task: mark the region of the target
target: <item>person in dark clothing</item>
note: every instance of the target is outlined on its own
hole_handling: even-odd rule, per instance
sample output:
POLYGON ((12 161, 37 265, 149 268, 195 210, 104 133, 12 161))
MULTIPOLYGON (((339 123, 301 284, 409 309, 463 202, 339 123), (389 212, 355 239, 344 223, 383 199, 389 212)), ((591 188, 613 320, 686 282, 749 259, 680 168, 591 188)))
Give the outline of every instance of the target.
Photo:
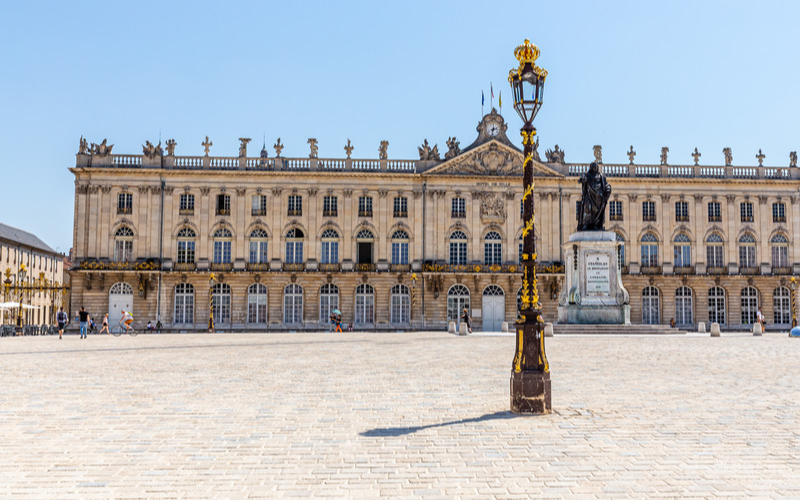
POLYGON ((59 339, 62 339, 64 329, 66 325, 69 321, 69 316, 64 310, 62 306, 57 314, 56 318, 58 323, 58 327, 59 339))
POLYGON ((89 314, 82 305, 79 313, 80 331, 80 338, 82 339, 87 338, 87 325, 89 318, 89 314))
POLYGON ((471 317, 469 316, 468 309, 464 307, 463 312, 461 319, 466 323, 467 327, 468 333, 472 334, 471 317))

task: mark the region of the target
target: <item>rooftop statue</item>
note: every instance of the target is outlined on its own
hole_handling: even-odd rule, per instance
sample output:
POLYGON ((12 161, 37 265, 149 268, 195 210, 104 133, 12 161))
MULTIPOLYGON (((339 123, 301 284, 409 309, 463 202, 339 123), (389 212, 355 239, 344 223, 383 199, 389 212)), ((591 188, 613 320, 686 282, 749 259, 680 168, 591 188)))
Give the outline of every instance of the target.
POLYGON ((239 157, 243 157, 243 158, 247 156, 247 144, 253 139, 249 138, 239 138, 240 143, 239 152, 239 157))
POLYGON ((695 147, 694 151, 691 155, 694 159, 694 164, 696 167, 699 163, 699 159, 701 155, 702 156, 697 147, 695 147))
POLYGON ((89 148, 88 141, 82 136, 81 136, 79 144, 79 149, 78 154, 88 154, 89 152, 89 148))
POLYGON ((593 151, 595 159, 595 162, 599 164, 602 163, 602 146, 600 145, 596 145, 594 146, 593 147, 593 151))
POLYGON ((281 153, 284 148, 284 144, 281 144, 281 140, 279 136, 276 143, 273 146, 276 152, 276 157, 280 158, 281 153))
POLYGON ((158 145, 153 145, 150 141, 146 141, 145 145, 143 145, 143 152, 144 156, 150 159, 163 155, 163 150, 159 141, 158 145))
POLYGON ((344 148, 345 151, 347 156, 347 160, 351 158, 351 154, 354 148, 351 144, 351 142, 349 138, 347 140, 347 144, 344 148))
POLYGON ((723 148, 723 152, 725 160, 725 166, 731 166, 732 164, 732 151, 730 147, 723 148))
POLYGON ((538 150, 539 142, 539 138, 537 135, 537 138, 534 144, 533 143, 532 158, 536 161, 541 163, 541 159, 538 150))
POLYGON ((634 163, 634 159, 637 153, 634 150, 632 145, 631 145, 629 150, 626 154, 628 155, 630 161, 630 165, 633 165, 634 163))
POLYGON ((418 148, 420 156, 420 161, 435 160, 440 160, 438 149, 438 145, 434 145, 432 149, 428 143, 427 139, 425 139, 422 145, 418 148))
POLYGON ((605 209, 611 193, 611 188, 605 177, 600 171, 597 162, 590 163, 589 171, 581 176, 579 181, 582 185, 582 197, 579 204, 578 223, 577 231, 604 231, 605 209))
POLYGON ((318 142, 316 138, 309 138, 307 142, 310 146, 310 151, 309 158, 314 159, 318 157, 318 142))
POLYGON ((107 139, 105 139, 99 144, 91 143, 91 154, 96 155, 100 157, 104 157, 112 154, 113 144, 107 146, 107 139))
POLYGON ((661 150, 660 160, 660 164, 665 166, 668 165, 668 160, 667 156, 669 151, 669 147, 662 147, 661 150))
POLYGON ((209 151, 211 146, 213 146, 213 142, 210 141, 208 136, 205 136, 205 141, 200 144, 204 146, 205 154, 205 156, 209 156, 209 151))
POLYGON ((554 150, 549 149, 545 151, 545 155, 548 163, 559 163, 564 164, 564 151, 559 148, 558 144, 554 145, 554 150))
POLYGON ((460 144, 456 137, 449 137, 446 143, 448 147, 448 150, 445 155, 446 160, 454 157, 459 155, 461 151, 460 148, 460 144))
POLYGON ((389 143, 387 140, 383 140, 380 142, 379 151, 379 159, 384 160, 388 158, 387 153, 387 151, 389 143))
POLYGON ((174 139, 170 139, 166 141, 167 156, 174 156, 176 145, 177 147, 177 143, 174 139))
POLYGON ((798 156, 796 151, 792 151, 791 153, 790 151, 790 162, 789 166, 792 167, 797 167, 797 162, 798 156))

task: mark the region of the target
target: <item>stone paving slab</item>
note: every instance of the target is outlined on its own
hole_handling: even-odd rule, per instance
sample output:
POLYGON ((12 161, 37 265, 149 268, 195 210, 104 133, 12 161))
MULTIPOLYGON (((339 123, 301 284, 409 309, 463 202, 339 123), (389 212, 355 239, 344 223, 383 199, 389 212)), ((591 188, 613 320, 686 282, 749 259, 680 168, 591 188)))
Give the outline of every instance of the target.
POLYGON ((553 415, 520 417, 509 413, 509 377, 515 339, 505 336, 455 336, 438 333, 140 335, 136 337, 29 337, 0 339, 0 499, 207 499, 267 498, 518 499, 729 498, 800 499, 800 389, 800 342, 782 335, 710 337, 692 336, 552 337, 547 346, 552 373, 553 415))

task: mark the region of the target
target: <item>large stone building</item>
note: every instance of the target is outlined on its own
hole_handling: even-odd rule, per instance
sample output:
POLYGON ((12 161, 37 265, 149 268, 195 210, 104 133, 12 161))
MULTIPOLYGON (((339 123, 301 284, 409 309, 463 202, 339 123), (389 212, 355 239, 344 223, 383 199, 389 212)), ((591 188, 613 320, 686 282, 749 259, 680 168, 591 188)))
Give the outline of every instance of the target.
MULTIPOLYGON (((426 142, 420 147, 420 160, 388 160, 386 141, 379 146, 379 159, 352 159, 349 140, 345 158, 319 158, 316 139, 309 139, 310 153, 306 158, 283 158, 279 140, 273 158, 263 149, 259 157, 247 157, 247 140, 243 138, 238 157, 209 156, 210 140, 204 141, 205 156, 176 156, 174 140, 164 150, 147 142, 142 155, 115 155, 105 143, 89 147, 83 139, 73 172, 76 178, 74 235, 73 306, 114 315, 127 305, 140 322, 160 319, 166 329, 191 331, 206 328, 212 303, 217 329, 292 330, 326 328, 330 309, 341 309, 345 322, 366 329, 441 329, 465 307, 472 309, 477 329, 494 330, 516 317, 521 226, 521 152, 509 138, 503 118, 493 110, 478 124, 476 141, 461 150, 456 139, 449 139, 444 157, 426 142)), ((618 235, 625 285, 631 296, 631 318, 634 323, 670 323, 691 327, 700 322, 717 322, 727 329, 747 328, 761 305, 771 328, 790 323, 789 279, 800 267, 800 256, 792 244, 800 232, 799 177, 794 152, 785 166, 734 166, 730 150, 724 151, 724 165, 709 166, 695 165, 671 165, 664 148, 660 165, 636 165, 632 148, 629 164, 601 164, 613 187, 605 227, 618 235)), ((563 243, 574 230, 580 189, 577 179, 589 165, 564 162, 564 153, 557 148, 536 161, 536 227, 540 291, 545 319, 554 320, 563 274, 563 243)), ((602 163, 602 149, 595 146, 595 160, 602 163)))
MULTIPOLYGON (((32 233, 0 223, 0 279, 3 283, 0 287, 4 302, 23 304, 22 319, 23 324, 53 324, 55 320, 55 311, 62 305, 67 304, 66 290, 56 290, 52 287, 61 287, 66 283, 63 263, 64 255, 57 252, 32 233), (20 272, 24 267, 25 272, 24 281, 20 272), (25 288, 22 292, 18 286, 25 288)), ((19 314, 19 308, 0 309, 0 324, 16 324, 19 314)))

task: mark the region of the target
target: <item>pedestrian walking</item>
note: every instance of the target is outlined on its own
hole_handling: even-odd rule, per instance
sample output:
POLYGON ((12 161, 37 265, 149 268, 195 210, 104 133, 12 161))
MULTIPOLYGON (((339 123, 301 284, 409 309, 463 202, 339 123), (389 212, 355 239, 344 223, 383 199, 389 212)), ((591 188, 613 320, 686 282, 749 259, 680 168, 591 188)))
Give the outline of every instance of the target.
POLYGON ((59 339, 62 339, 63 332, 66 325, 69 321, 69 316, 64 310, 62 306, 57 314, 58 331, 59 335, 59 339))
POLYGON ((80 338, 82 339, 87 338, 87 325, 89 317, 89 314, 82 305, 79 313, 80 331, 80 338))
POLYGON ((474 333, 472 332, 471 319, 467 308, 463 308, 463 315, 462 313, 461 319, 466 323, 468 332, 470 334, 474 333))
POLYGON ((762 332, 765 332, 765 318, 762 312, 762 311, 761 307, 758 307, 757 314, 757 320, 760 324, 762 328, 762 332))
POLYGON ((108 316, 107 312, 104 316, 102 327, 99 333, 102 334, 103 331, 106 331, 106 334, 110 334, 109 326, 108 321, 108 316))

